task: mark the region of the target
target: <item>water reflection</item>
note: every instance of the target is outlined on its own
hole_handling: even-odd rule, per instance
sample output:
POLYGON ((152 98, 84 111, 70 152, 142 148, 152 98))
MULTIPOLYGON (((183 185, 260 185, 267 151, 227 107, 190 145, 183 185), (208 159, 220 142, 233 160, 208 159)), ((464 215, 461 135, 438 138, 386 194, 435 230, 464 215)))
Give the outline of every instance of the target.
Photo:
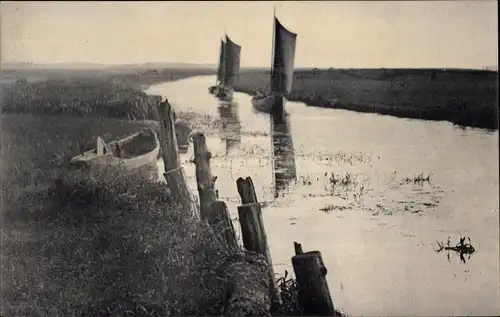
MULTIPOLYGON (((299 185, 280 202, 272 203, 263 214, 276 271, 283 271, 284 264, 290 265, 290 248, 282 247, 297 239, 308 245, 315 245, 321 251, 327 268, 337 274, 326 274, 333 299, 351 315, 412 315, 417 316, 476 315, 497 315, 500 308, 499 294, 498 165, 498 132, 493 134, 477 129, 459 130, 448 123, 411 120, 332 109, 308 107, 297 102, 288 107, 290 118, 298 181, 302 176, 311 178, 313 185, 299 185), (348 194, 347 200, 325 191, 322 177, 326 171, 342 176, 348 173, 358 177, 359 186, 347 192, 340 187, 340 192, 348 194), (444 249, 435 254, 437 239, 447 247, 447 236, 451 235, 450 248, 459 242, 459 232, 471 238, 475 251, 468 261, 469 254, 444 249), (359 204, 352 196, 362 184, 365 190, 359 204), (338 207, 327 213, 319 210, 330 205, 338 207), (277 226, 292 221, 293 225, 277 226), (424 181, 432 171, 429 182, 424 181), (324 239, 325 233, 333 239, 324 239)), ((253 113, 250 97, 236 93, 241 127, 241 144, 229 152, 236 158, 216 157, 210 162, 214 175, 219 176, 217 183, 230 211, 235 214, 240 200, 234 184, 238 176, 252 176, 261 202, 266 202, 274 195, 276 178, 279 191, 284 175, 273 175, 272 157, 269 115, 253 113)), ((206 93, 206 87, 214 82, 213 76, 166 83, 152 91, 169 97, 179 109, 219 117, 218 101, 206 93)), ((196 192, 195 164, 184 164, 192 190, 196 192)), ((218 154, 217 145, 225 147, 218 137, 207 139, 209 149, 218 154)), ((283 164, 283 155, 278 155, 274 165, 283 164)), ((181 156, 184 162, 190 158, 190 154, 181 156)), ((275 134, 273 138, 284 138, 275 134)))
POLYGON ((241 126, 238 113, 238 104, 234 102, 229 103, 221 103, 218 107, 219 115, 221 119, 222 123, 221 139, 225 140, 226 146, 226 156, 231 149, 237 146, 241 143, 241 126))
POLYGON ((290 124, 288 117, 270 116, 271 128, 271 135, 273 154, 273 172, 275 192, 274 194, 275 198, 288 187, 290 183, 295 182, 297 178, 295 156, 293 142, 291 134, 290 124))

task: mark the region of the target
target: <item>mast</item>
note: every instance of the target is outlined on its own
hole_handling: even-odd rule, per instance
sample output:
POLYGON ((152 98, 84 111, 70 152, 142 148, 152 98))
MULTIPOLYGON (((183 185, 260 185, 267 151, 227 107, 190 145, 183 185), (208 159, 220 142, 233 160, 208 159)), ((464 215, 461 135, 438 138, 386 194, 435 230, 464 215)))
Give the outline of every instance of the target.
POLYGON ((217 86, 217 82, 220 81, 221 78, 220 77, 221 73, 220 75, 223 65, 223 61, 222 57, 224 52, 223 53, 224 45, 222 37, 221 39, 221 44, 219 48, 219 54, 218 65, 217 76, 215 85, 216 84, 217 86))
POLYGON ((269 82, 270 87, 270 91, 272 94, 272 80, 274 73, 274 61, 275 45, 275 41, 276 33, 275 35, 276 29, 276 21, 275 16, 276 6, 274 3, 273 8, 273 29, 272 44, 271 61, 271 65, 270 84, 269 82))
POLYGON ((225 87, 227 83, 227 60, 227 52, 228 40, 227 31, 225 27, 224 30, 224 53, 224 59, 222 75, 222 86, 224 86, 225 87))

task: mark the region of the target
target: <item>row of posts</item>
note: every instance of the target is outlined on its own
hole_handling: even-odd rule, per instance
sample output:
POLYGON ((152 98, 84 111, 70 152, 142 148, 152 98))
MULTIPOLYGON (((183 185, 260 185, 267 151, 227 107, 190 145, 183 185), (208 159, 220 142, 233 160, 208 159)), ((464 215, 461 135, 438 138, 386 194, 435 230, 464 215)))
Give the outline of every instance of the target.
MULTIPOLYGON (((228 248, 237 252, 241 251, 236 238, 235 232, 226 203, 218 200, 215 185, 216 178, 211 174, 210 163, 211 154, 207 148, 205 137, 202 133, 195 133, 192 137, 194 148, 194 161, 196 168, 196 178, 199 197, 199 207, 188 187, 187 179, 180 161, 174 122, 175 118, 172 106, 166 101, 158 103, 158 112, 160 120, 160 139, 165 171, 164 175, 168 188, 177 202, 187 210, 191 211, 193 216, 198 217, 216 229, 216 233, 227 244, 228 248)), ((258 201, 253 183, 250 177, 245 178, 238 178, 236 182, 238 192, 241 199, 241 204, 238 208, 238 215, 241 228, 243 244, 246 251, 258 253, 266 259, 268 270, 269 288, 268 292, 271 304, 271 311, 282 304, 279 287, 276 282, 270 253, 263 221, 261 205, 258 201)), ((292 258, 292 262, 298 287, 299 303, 304 315, 327 316, 335 316, 336 312, 330 295, 326 279, 326 269, 319 251, 303 252, 301 244, 295 242, 295 254, 292 258)))

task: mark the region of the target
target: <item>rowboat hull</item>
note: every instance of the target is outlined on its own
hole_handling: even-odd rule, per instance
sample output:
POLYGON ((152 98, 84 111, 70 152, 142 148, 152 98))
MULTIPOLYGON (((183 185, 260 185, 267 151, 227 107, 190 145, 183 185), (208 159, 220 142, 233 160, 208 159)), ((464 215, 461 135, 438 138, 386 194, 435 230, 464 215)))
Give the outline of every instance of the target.
POLYGON ((217 86, 211 86, 208 88, 208 92, 213 95, 213 93, 214 95, 217 89, 217 86))
POLYGON ((273 104, 274 98, 270 96, 259 98, 255 96, 251 97, 251 102, 254 109, 260 112, 269 113, 271 113, 273 104))
POLYGON ((234 93, 234 91, 232 88, 219 86, 216 91, 215 94, 215 95, 219 100, 224 101, 231 101, 233 97, 234 93))
POLYGON ((90 167, 95 166, 107 166, 122 167, 128 170, 135 171, 139 171, 145 168, 155 165, 157 160, 160 149, 160 143, 155 133, 148 129, 119 140, 116 140, 106 144, 103 144, 104 148, 104 153, 99 153, 99 147, 85 152, 72 158, 70 163, 74 165, 85 165, 90 167))

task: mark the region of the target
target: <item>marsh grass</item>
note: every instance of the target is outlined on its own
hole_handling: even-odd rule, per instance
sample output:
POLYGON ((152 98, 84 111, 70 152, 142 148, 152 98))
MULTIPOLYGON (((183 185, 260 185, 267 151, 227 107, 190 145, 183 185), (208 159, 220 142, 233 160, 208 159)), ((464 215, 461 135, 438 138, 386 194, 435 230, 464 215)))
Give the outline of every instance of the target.
MULTIPOLYGON (((86 117, 99 117, 118 118, 132 120, 158 120, 156 105, 161 98, 160 96, 151 96, 144 93, 143 89, 152 84, 181 79, 193 76, 213 73, 208 70, 181 70, 172 69, 160 71, 152 70, 147 71, 117 74, 102 72, 69 71, 68 74, 49 74, 45 80, 29 81, 25 78, 19 79, 11 84, 0 87, 2 91, 2 98, 1 103, 2 113, 8 113, 86 117)), ((28 78, 33 76, 30 72, 21 74, 28 78)))
POLYGON ((138 316, 221 315, 227 283, 223 272, 233 256, 207 225, 198 221, 174 204, 164 185, 114 168, 96 168, 89 170, 70 169, 65 162, 90 138, 99 135, 111 138, 134 133, 145 127, 154 127, 156 123, 151 121, 141 122, 102 118, 83 118, 2 114, 2 163, 2 202, 1 289, 3 301, 0 316, 73 316, 77 317, 112 316, 138 316), (54 159, 54 153, 58 154, 60 160, 54 159))
MULTIPOLYGON (((292 92, 287 96, 287 100, 303 102, 311 106, 342 109, 396 116, 399 117, 432 120, 446 120, 459 125, 491 129, 498 129, 498 107, 497 103, 498 87, 498 72, 494 71, 418 69, 295 69, 292 92)), ((234 90, 250 94, 256 89, 266 87, 270 81, 268 71, 248 71, 241 73, 234 90)))
POLYGON ((162 316, 192 314, 218 314, 225 283, 218 278, 229 253, 207 226, 186 216, 186 212, 174 205, 163 186, 135 175, 126 174, 116 170, 70 170, 65 164, 53 159, 56 152, 60 157, 67 157, 78 151, 82 142, 95 136, 118 137, 136 132, 154 122, 134 122, 105 118, 81 118, 3 114, 1 152, 2 206, 1 287, 3 301, 0 316, 132 316, 162 316), (60 179, 63 191, 55 190, 55 179, 60 179))
POLYGON ((224 293, 224 282, 218 279, 218 272, 229 254, 224 244, 214 238, 211 228, 195 219, 189 218, 185 212, 173 204, 163 185, 121 173, 114 169, 93 170, 93 172, 80 171, 62 176, 60 189, 40 190, 11 203, 9 207, 15 210, 2 230, 2 291, 4 300, 2 316, 160 316, 214 313, 224 293))

